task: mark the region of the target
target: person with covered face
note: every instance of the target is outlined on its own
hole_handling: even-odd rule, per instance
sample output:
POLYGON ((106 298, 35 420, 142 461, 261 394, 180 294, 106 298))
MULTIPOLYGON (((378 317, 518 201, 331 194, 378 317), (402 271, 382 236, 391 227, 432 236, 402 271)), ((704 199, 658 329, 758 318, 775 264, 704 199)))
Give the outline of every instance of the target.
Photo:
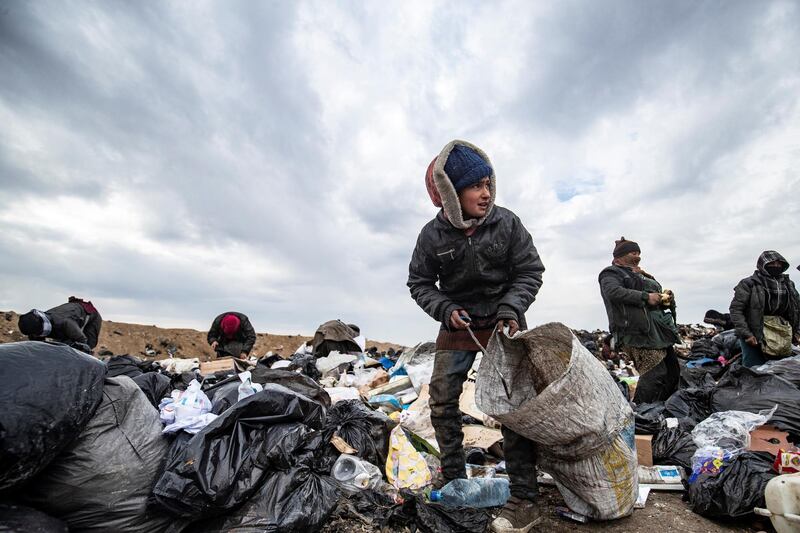
POLYGON ((102 325, 102 317, 91 302, 70 296, 68 302, 45 311, 34 309, 20 316, 18 322, 19 331, 31 340, 43 340, 47 338, 70 345, 83 351, 89 353, 96 347, 102 325))
POLYGON ((789 264, 782 255, 775 251, 764 251, 757 260, 757 267, 753 275, 741 280, 734 289, 734 296, 729 309, 742 350, 743 365, 750 367, 764 364, 770 359, 782 358, 791 354, 791 345, 800 343, 800 298, 793 282, 785 272, 789 268, 789 264))
POLYGON ((609 322, 612 348, 617 351, 622 351, 631 358, 640 376, 633 398, 634 403, 648 403, 665 400, 677 389, 680 375, 680 368, 673 345, 680 341, 677 327, 674 295, 669 291, 665 292, 655 278, 640 268, 641 250, 638 243, 622 238, 615 242, 612 264, 601 271, 598 279, 609 322))
MULTIPOLYGON (((449 143, 429 165, 426 174, 426 184, 431 200, 441 211, 421 229, 411 260, 407 284, 414 300, 424 311, 441 324, 437 338, 433 372, 429 387, 432 425, 440 448, 443 483, 466 476, 462 425, 459 401, 467 375, 474 362, 480 344, 485 346, 494 330, 507 327, 511 335, 526 327, 525 314, 541 287, 544 268, 530 235, 518 217, 508 209, 495 205, 496 183, 495 173, 486 154, 471 143, 457 140, 449 143)), ((490 527, 496 532, 526 531, 540 520, 536 474, 537 449, 533 442, 503 427, 504 452, 513 495, 490 527)))
POLYGON ((231 356, 246 360, 256 341, 256 333, 247 316, 238 312, 225 312, 216 317, 212 324, 207 336, 207 340, 219 357, 231 356))

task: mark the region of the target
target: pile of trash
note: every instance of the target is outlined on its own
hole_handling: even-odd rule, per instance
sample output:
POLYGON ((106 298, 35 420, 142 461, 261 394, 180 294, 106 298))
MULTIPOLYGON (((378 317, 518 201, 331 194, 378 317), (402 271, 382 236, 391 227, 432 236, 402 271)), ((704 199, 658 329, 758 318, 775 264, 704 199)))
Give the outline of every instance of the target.
POLYGON ((800 356, 749 369, 736 365, 735 345, 727 337, 699 336, 687 340, 686 352, 704 363, 682 368, 681 389, 661 404, 631 405, 637 375, 625 364, 600 359, 604 333, 574 332, 555 322, 513 336, 497 331, 471 369, 460 400, 469 480, 456 480, 440 488, 439 450, 432 424, 428 397, 436 347, 429 341, 399 352, 340 352, 327 345, 324 356, 305 343, 288 358, 270 354, 260 358, 202 363, 197 359, 146 361, 127 354, 99 360, 61 344, 25 341, 0 345, 0 381, 0 403, 14 407, 0 412, 0 523, 30 523, 56 531, 182 532, 263 531, 318 531, 333 518, 356 520, 376 529, 392 527, 445 532, 487 530, 492 512, 510 497, 500 424, 537 443, 540 482, 556 486, 566 504, 560 515, 576 520, 611 520, 630 515, 657 486, 686 488, 692 510, 708 517, 743 516, 764 505, 765 484, 794 463, 753 448, 752 433, 768 423, 792 436, 800 435, 800 356))

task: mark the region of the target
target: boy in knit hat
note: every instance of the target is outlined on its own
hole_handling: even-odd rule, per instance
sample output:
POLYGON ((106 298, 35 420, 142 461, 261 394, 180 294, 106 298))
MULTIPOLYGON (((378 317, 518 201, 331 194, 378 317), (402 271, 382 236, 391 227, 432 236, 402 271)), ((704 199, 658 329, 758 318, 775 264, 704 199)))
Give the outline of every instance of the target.
MULTIPOLYGON (((432 202, 442 210, 420 232, 409 268, 408 286, 413 298, 422 309, 441 324, 436 343, 436 354, 430 388, 431 419, 440 448, 443 482, 466 477, 459 399, 468 373, 480 348, 470 334, 468 327, 484 347, 496 328, 508 327, 511 335, 526 327, 525 314, 541 286, 544 268, 529 233, 516 215, 507 209, 495 205, 495 175, 488 157, 483 151, 468 142, 456 140, 449 143, 429 165, 426 175, 426 185, 432 202)), ((491 528, 496 532, 527 532, 540 519, 537 505, 536 448, 533 442, 503 427, 504 452, 513 495, 491 528)))

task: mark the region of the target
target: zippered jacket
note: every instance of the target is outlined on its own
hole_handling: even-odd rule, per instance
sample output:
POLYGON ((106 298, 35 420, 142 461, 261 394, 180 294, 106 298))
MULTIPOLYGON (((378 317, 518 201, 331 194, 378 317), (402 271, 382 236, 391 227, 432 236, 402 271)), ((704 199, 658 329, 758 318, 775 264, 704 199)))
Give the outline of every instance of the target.
POLYGON ((491 176, 492 199, 486 215, 480 219, 463 219, 457 194, 444 170, 446 159, 455 144, 462 144, 473 149, 489 162, 484 152, 466 141, 453 141, 447 145, 434 161, 426 180, 434 204, 442 207, 436 217, 424 226, 419 235, 409 267, 408 285, 412 297, 425 312, 448 328, 450 316, 454 310, 463 308, 473 317, 517 320, 521 328, 527 328, 524 314, 535 299, 541 286, 544 267, 530 235, 518 217, 510 210, 494 205, 495 175, 491 176))

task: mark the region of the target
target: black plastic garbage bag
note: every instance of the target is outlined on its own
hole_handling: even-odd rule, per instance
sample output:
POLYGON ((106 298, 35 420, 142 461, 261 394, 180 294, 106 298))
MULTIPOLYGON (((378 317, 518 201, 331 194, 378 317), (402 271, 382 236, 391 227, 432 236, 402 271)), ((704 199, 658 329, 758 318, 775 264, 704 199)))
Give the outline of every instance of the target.
POLYGON ((316 365, 316 357, 312 354, 304 354, 296 353, 291 358, 291 366, 287 369, 292 370, 299 369, 303 374, 314 380, 318 380, 322 377, 316 365))
POLYGON ((372 409, 359 400, 345 400, 335 403, 329 411, 324 431, 327 442, 335 435, 339 436, 357 451, 356 455, 381 468, 386 464, 389 444, 389 434, 397 424, 383 413, 372 409))
POLYGON ((381 493, 368 489, 341 497, 332 516, 343 519, 356 519, 378 531, 382 530, 388 523, 394 511, 399 505, 391 498, 381 493))
POLYGON ((777 475, 772 469, 774 458, 769 452, 744 452, 735 458, 723 471, 716 475, 702 474, 689 486, 688 495, 690 506, 695 513, 711 518, 738 518, 752 513, 754 507, 765 507, 764 491, 768 482, 777 475))
POLYGON ((103 382, 107 368, 101 361, 62 344, 30 341, 0 344, 0 439, 0 489, 6 488, 32 477, 48 465, 69 443, 75 439, 95 412, 103 396, 103 382))
POLYGON ((337 487, 331 478, 316 474, 309 466, 301 465, 287 469, 270 472, 257 492, 239 508, 228 514, 192 525, 190 530, 207 533, 220 533, 233 531, 289 533, 299 532, 312 533, 320 530, 335 508, 340 497, 337 487))
POLYGON ((644 403, 636 406, 634 410, 635 418, 635 434, 652 435, 657 434, 661 427, 664 418, 665 402, 654 402, 652 403, 644 403))
POLYGON ((696 388, 680 389, 666 400, 664 416, 680 418, 687 417, 692 418, 695 422, 699 422, 710 416, 712 409, 710 404, 712 389, 710 386, 703 388, 696 388))
POLYGON ((212 516, 231 510, 246 501, 260 486, 276 464, 286 464, 286 458, 305 438, 311 429, 319 429, 324 421, 324 408, 319 404, 280 385, 268 384, 263 390, 236 403, 194 436, 167 464, 153 491, 160 504, 174 514, 195 519, 212 516))
POLYGON ((759 369, 763 367, 758 367, 760 373, 764 373, 773 374, 783 378, 790 382, 797 387, 800 387, 800 357, 788 357, 783 359, 768 362, 764 367, 764 371, 759 369))
POLYGON ((157 408, 162 399, 169 396, 172 390, 172 384, 170 378, 162 374, 154 372, 148 372, 132 378, 135 383, 142 391, 153 406, 157 408))
POLYGON ((680 373, 679 388, 683 389, 688 388, 697 388, 702 389, 713 388, 718 380, 725 374, 729 367, 725 367, 718 363, 704 366, 699 366, 691 368, 684 366, 681 369, 680 373))
POLYGON ((776 375, 758 372, 743 366, 733 365, 711 394, 711 407, 714 412, 736 410, 754 413, 763 410, 769 410, 778 404, 778 409, 770 419, 769 424, 773 425, 794 435, 800 435, 800 390, 788 381, 776 375))
POLYGON ((148 363, 134 356, 125 354, 111 357, 106 363, 108 370, 107 376, 112 377, 116 377, 122 375, 132 378, 143 374, 142 365, 147 365, 148 363))
POLYGON ((67 522, 71 531, 162 532, 169 524, 172 518, 155 506, 148 505, 148 497, 162 466, 170 442, 161 434, 162 426, 158 415, 142 392, 129 377, 106 378, 101 404, 78 438, 59 455, 44 471, 20 488, 21 501, 67 522))
POLYGON ((0 504, 0 532, 17 533, 68 533, 68 527, 64 522, 35 509, 29 507, 6 504, 0 504))
POLYGON ((683 467, 686 471, 691 471, 691 459, 697 447, 692 438, 691 431, 696 424, 691 418, 683 418, 678 420, 678 427, 668 427, 667 421, 663 420, 659 429, 652 440, 652 452, 654 464, 678 466, 683 467))
POLYGON ((254 383, 264 384, 271 383, 282 385, 311 399, 320 403, 326 407, 330 407, 331 401, 327 392, 313 379, 303 374, 292 371, 280 369, 270 369, 258 364, 251 372, 251 378, 254 383))
POLYGON ((241 383, 237 376, 236 380, 225 383, 206 392, 207 395, 212 402, 212 414, 220 414, 226 411, 233 405, 237 403, 239 394, 238 390, 241 383))

